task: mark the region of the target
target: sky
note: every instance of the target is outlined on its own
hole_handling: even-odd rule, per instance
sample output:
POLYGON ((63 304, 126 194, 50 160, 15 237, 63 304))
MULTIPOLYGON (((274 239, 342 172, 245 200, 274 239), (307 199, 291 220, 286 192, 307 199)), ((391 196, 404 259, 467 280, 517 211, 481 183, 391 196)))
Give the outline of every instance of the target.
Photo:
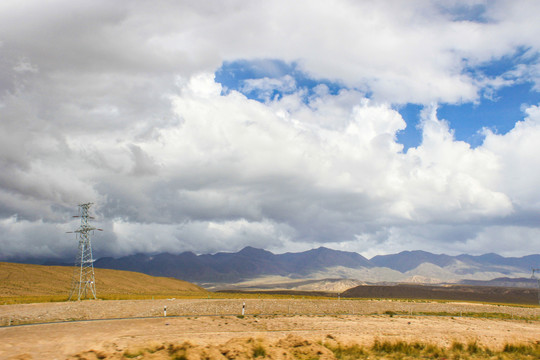
POLYGON ((93 201, 94 224, 105 231, 92 235, 94 257, 123 256, 137 253, 238 251, 247 245, 280 253, 322 247, 357 252, 367 257, 413 249, 453 255, 494 253, 516 257, 540 252, 540 1, 455 0, 321 1, 306 0, 224 1, 4 1, 0 2, 0 260, 74 257, 78 239, 66 232, 78 228, 77 204, 93 201))

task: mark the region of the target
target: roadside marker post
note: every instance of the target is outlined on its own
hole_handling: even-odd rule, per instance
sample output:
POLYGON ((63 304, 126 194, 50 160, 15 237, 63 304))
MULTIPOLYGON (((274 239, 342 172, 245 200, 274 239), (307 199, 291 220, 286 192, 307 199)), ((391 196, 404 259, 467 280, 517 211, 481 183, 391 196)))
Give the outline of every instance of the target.
POLYGON ((164 317, 168 316, 167 315, 167 306, 164 306, 164 317))

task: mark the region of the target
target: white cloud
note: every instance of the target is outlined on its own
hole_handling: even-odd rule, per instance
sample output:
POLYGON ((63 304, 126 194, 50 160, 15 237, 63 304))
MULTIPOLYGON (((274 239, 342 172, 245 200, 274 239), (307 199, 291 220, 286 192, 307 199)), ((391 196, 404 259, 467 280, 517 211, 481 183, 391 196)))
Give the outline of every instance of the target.
POLYGON ((266 77, 259 79, 248 79, 244 81, 241 90, 243 94, 252 93, 256 93, 258 97, 267 101, 270 101, 275 90, 281 93, 290 93, 296 90, 296 82, 294 78, 290 75, 286 75, 279 78, 270 78, 266 77))
POLYGON ((0 219, 0 246, 2 259, 19 258, 53 258, 76 252, 76 246, 71 252, 71 243, 75 243, 73 237, 69 237, 66 231, 69 231, 65 224, 57 225, 59 224, 46 223, 41 220, 31 221, 20 219, 15 215, 10 217, 0 219))
POLYGON ((521 256, 524 254, 537 253, 538 251, 535 246, 538 242, 540 234, 540 229, 527 226, 513 226, 495 225, 486 227, 480 230, 477 235, 468 239, 464 242, 458 245, 456 251, 463 253, 469 253, 482 254, 488 252, 494 252, 503 253, 509 256, 521 256))
POLYGON ((13 68, 14 71, 18 73, 30 72, 31 73, 36 73, 38 72, 38 68, 27 60, 25 59, 21 59, 13 68))
MULTIPOLYGON (((97 213, 108 226, 96 251, 115 254, 143 251, 200 251, 235 250, 247 244, 285 250, 323 244, 364 252, 416 247, 428 249, 488 249, 485 238, 499 234, 495 250, 512 253, 502 242, 512 239, 513 230, 531 237, 535 230, 530 219, 540 206, 538 145, 540 116, 538 106, 529 106, 526 118, 507 134, 486 133, 484 144, 476 148, 455 140, 447 122, 437 118, 435 104, 477 100, 482 91, 499 88, 510 82, 537 81, 538 65, 534 57, 511 73, 491 78, 464 70, 526 49, 533 56, 540 48, 536 2, 494 2, 486 5, 485 22, 458 20, 454 7, 443 11, 440 2, 423 1, 339 2, 277 1, 256 2, 95 2, 84 4, 64 1, 4 2, 0 5, 0 152, 0 257, 61 253, 66 245, 52 235, 71 214, 77 202, 95 200, 97 213), (263 104, 234 91, 222 96, 222 86, 214 81, 213 74, 225 60, 277 59, 298 64, 297 69, 316 79, 334 80, 349 87, 332 96, 324 84, 308 95, 290 76, 245 81, 244 91, 254 90, 268 96, 263 104), (422 145, 404 152, 395 135, 407 125, 392 106, 409 102, 424 104, 422 145), (270 97, 274 89, 287 93, 279 99, 270 97)), ((524 252, 540 252, 534 243, 524 252)))
POLYGON ((359 104, 353 105, 338 99, 352 96, 349 92, 317 98, 315 107, 300 101, 293 107, 291 98, 284 97, 282 108, 279 101, 266 105, 250 100, 235 92, 225 96, 220 95, 207 76, 199 76, 189 81, 175 100, 175 108, 183 123, 178 128, 163 130, 158 137, 159 141, 145 144, 145 150, 152 156, 159 156, 162 164, 164 184, 159 191, 166 191, 167 197, 156 196, 158 189, 139 189, 132 183, 133 198, 144 197, 140 206, 155 214, 161 208, 167 211, 164 222, 186 219, 224 220, 247 219, 252 222, 268 221, 296 230, 288 233, 290 241, 313 241, 327 243, 348 241, 364 233, 376 235, 378 227, 438 223, 460 226, 504 217, 512 213, 513 207, 508 197, 498 189, 497 178, 502 170, 497 156, 483 148, 472 149, 465 143, 455 141, 445 122, 436 119, 435 108, 425 112, 423 123, 424 138, 422 145, 403 154, 400 145, 395 143, 395 133, 405 126, 399 114, 385 105, 371 103, 358 94, 359 104), (349 123, 345 128, 329 129, 312 122, 320 111, 347 114, 341 121, 349 123), (332 111, 328 109, 337 104, 348 104, 332 111))
MULTIPOLYGON (((10 171, 13 185, 7 193, 7 176, 3 185, 4 193, 34 198, 42 195, 43 203, 62 203, 61 213, 51 210, 49 217, 58 221, 81 194, 99 199, 97 211, 108 226, 114 241, 102 245, 101 253, 118 254, 146 251, 218 251, 221 246, 232 251, 247 244, 278 249, 285 244, 325 244, 365 252, 363 244, 377 249, 426 243, 431 248, 452 249, 451 243, 462 243, 477 237, 485 223, 486 230, 495 222, 535 204, 525 201, 538 195, 533 182, 540 174, 524 179, 517 194, 511 177, 525 171, 537 158, 532 141, 536 138, 538 107, 530 107, 526 120, 506 135, 488 134, 484 145, 472 150, 467 143, 455 141, 447 123, 436 116, 436 105, 425 109, 422 122, 423 143, 403 154, 401 145, 396 143, 396 133, 406 126, 401 116, 388 105, 367 100, 361 92, 347 91, 334 95, 322 92, 307 103, 293 94, 267 104, 251 100, 234 91, 224 96, 210 74, 199 74, 185 81, 172 101, 178 123, 154 129, 154 136, 137 140, 132 133, 118 139, 119 132, 103 133, 98 142, 84 134, 72 135, 66 149, 69 156, 61 158, 56 145, 49 148, 50 158, 29 159, 29 167, 20 173, 10 171), (508 149, 521 146, 516 155, 524 158, 523 169, 508 156, 508 149), (54 168, 40 167, 53 159, 56 163, 54 168), (75 179, 66 176, 66 169, 74 169, 75 179), (58 198, 50 196, 66 193, 58 198)), ((22 208, 24 202, 13 201, 12 209, 27 217, 39 218, 39 208, 22 208)))
POLYGON ((472 150, 467 142, 455 141, 447 122, 436 118, 436 107, 424 109, 421 126, 423 134, 422 144, 418 147, 409 149, 406 160, 410 168, 404 184, 411 191, 400 191, 400 195, 408 202, 413 204, 406 209, 416 209, 410 215, 413 220, 417 216, 417 220, 441 218, 451 222, 471 221, 475 216, 502 216, 510 214, 513 210, 511 200, 502 192, 497 190, 496 179, 502 169, 497 156, 481 147, 472 150), (429 196, 418 196, 418 191, 424 192, 428 190, 429 196))
POLYGON ((501 164, 501 170, 497 179, 497 187, 506 193, 515 205, 530 211, 540 211, 540 192, 537 191, 536 186, 540 177, 540 167, 536 166, 540 163, 540 153, 538 150, 540 135, 540 106, 531 106, 526 110, 527 116, 523 121, 518 122, 512 130, 504 135, 499 135, 487 130, 483 148, 497 156, 501 164))
POLYGON ((275 0, 262 3, 208 2, 204 5, 182 2, 153 5, 137 2, 114 4, 107 2, 93 2, 84 6, 64 1, 46 5, 39 2, 6 5, 0 13, 5 47, 12 49, 9 53, 26 59, 45 71, 84 71, 123 74, 134 72, 156 73, 171 72, 187 76, 200 71, 213 71, 224 60, 263 58, 278 58, 287 61, 297 61, 305 71, 315 77, 339 80, 350 86, 368 87, 376 99, 401 103, 410 102, 428 103, 432 101, 456 102, 473 100, 478 97, 479 85, 471 76, 463 71, 466 65, 477 65, 512 53, 519 48, 530 48, 532 52, 540 50, 537 34, 540 28, 535 16, 538 5, 533 2, 495 2, 486 7, 487 22, 455 21, 441 10, 440 4, 430 1, 326 2, 297 1, 293 4, 288 1, 275 0))
POLYGON ((222 222, 204 221, 196 221, 179 224, 165 224, 151 223, 147 224, 126 222, 119 220, 113 221, 111 229, 119 239, 111 246, 107 244, 109 254, 120 256, 127 253, 155 253, 166 252, 179 253, 187 249, 194 250, 200 253, 214 253, 226 249, 230 249, 231 242, 237 247, 253 246, 261 248, 275 246, 280 246, 285 238, 282 232, 288 230, 267 221, 257 222, 251 222, 241 219, 222 222))

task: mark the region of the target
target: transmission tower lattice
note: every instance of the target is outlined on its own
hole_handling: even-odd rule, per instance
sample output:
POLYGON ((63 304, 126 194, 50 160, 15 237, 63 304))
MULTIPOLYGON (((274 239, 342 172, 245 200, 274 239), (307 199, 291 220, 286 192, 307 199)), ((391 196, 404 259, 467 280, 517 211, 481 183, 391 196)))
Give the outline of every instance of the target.
POLYGON ((93 203, 86 203, 82 204, 79 204, 79 215, 73 217, 80 217, 81 221, 81 224, 79 228, 71 233, 76 233, 79 240, 78 251, 76 259, 69 300, 75 299, 80 300, 86 298, 91 298, 96 299, 95 277, 93 263, 92 249, 90 235, 94 230, 98 230, 102 231, 102 229, 97 229, 89 224, 89 219, 93 219, 93 217, 89 216, 89 209, 93 203))
POLYGON ((532 278, 536 279, 537 280, 538 294, 538 299, 540 305, 540 278, 539 276, 535 276, 535 272, 539 274, 540 274, 540 268, 533 268, 532 271, 532 278))

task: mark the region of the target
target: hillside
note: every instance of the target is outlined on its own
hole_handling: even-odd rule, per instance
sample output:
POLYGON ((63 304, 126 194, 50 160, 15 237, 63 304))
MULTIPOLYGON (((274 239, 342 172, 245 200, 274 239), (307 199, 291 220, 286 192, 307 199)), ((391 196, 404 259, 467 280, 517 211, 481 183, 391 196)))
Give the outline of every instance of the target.
MULTIPOLYGON (((33 296, 52 296, 69 295, 70 287, 74 267, 33 265, 13 263, 0 262, 0 297, 33 296)), ((96 287, 98 296, 117 294, 148 295, 191 293, 205 292, 205 290, 191 283, 173 278, 155 277, 140 273, 126 271, 102 269, 95 269, 96 287)))
POLYGON ((200 283, 218 283, 243 281, 265 275, 291 276, 300 278, 307 277, 318 270, 341 265, 354 268, 371 266, 368 260, 359 254, 351 252, 337 251, 322 247, 299 253, 274 254, 268 251, 251 247, 247 247, 236 253, 222 253, 197 255, 187 252, 176 255, 165 253, 152 256, 141 254, 132 255, 116 259, 109 257, 98 259, 93 266, 100 268, 117 269, 136 271, 156 276, 170 276, 200 283))
POLYGON ((322 247, 304 252, 277 254, 261 249, 247 247, 236 253, 222 253, 197 255, 191 252, 176 254, 165 253, 152 255, 138 254, 118 258, 106 257, 97 260, 93 266, 100 268, 135 271, 155 276, 168 276, 202 284, 206 287, 224 287, 218 284, 232 284, 260 279, 254 287, 265 288, 265 279, 279 277, 288 282, 299 280, 347 279, 363 283, 394 282, 442 284, 440 283, 458 283, 464 280, 488 281, 497 278, 521 278, 530 277, 531 267, 537 267, 540 262, 540 255, 531 255, 518 258, 507 258, 492 253, 478 256, 465 255, 451 256, 443 254, 433 254, 423 251, 405 251, 398 254, 376 256, 369 260, 358 253, 334 250, 322 247))

